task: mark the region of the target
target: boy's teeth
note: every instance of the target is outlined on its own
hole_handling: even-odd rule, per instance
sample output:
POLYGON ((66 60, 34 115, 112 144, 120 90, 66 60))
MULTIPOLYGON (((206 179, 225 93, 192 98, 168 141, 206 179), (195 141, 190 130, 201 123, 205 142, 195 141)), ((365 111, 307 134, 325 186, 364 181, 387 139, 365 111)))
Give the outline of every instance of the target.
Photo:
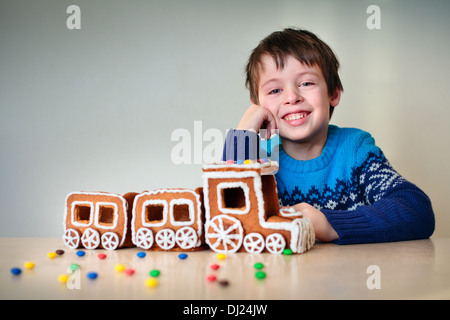
POLYGON ((298 113, 294 114, 290 114, 286 116, 285 115, 285 119, 288 121, 291 121, 303 118, 307 116, 307 113, 298 113))

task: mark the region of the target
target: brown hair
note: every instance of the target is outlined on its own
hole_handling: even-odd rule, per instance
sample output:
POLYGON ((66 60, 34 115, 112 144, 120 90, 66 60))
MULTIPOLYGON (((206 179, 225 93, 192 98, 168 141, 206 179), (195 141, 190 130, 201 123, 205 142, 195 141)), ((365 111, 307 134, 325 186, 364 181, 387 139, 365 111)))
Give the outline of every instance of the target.
MULTIPOLYGON (((258 88, 259 68, 261 65, 261 59, 264 54, 270 54, 274 60, 278 69, 283 69, 287 57, 292 56, 302 63, 311 66, 317 65, 321 70, 326 81, 329 96, 333 95, 337 89, 344 90, 338 74, 339 62, 331 48, 314 34, 305 30, 288 28, 281 31, 275 32, 264 38, 252 52, 246 66, 246 85, 250 92, 250 97, 253 103, 259 104, 258 93, 258 88)), ((330 106, 330 118, 334 108, 330 106)))

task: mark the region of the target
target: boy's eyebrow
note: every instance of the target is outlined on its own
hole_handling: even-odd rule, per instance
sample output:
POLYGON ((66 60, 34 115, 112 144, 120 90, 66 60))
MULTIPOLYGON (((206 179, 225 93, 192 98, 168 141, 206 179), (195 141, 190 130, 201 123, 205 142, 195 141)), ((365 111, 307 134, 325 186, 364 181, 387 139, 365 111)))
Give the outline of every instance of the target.
MULTIPOLYGON (((316 77, 318 76, 317 72, 316 72, 312 70, 307 70, 309 71, 299 72, 297 75, 297 77, 308 75, 316 76, 316 77)), ((280 80, 280 78, 275 78, 277 77, 273 78, 272 78, 266 81, 262 84, 261 83, 261 87, 263 87, 271 83, 272 82, 276 82, 280 80)))

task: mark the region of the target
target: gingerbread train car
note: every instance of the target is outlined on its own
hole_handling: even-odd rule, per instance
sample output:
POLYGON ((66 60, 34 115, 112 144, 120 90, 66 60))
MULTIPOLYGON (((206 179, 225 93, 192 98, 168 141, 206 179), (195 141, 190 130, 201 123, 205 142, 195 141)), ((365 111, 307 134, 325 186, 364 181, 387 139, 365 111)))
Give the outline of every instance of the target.
POLYGON ((95 249, 99 247, 110 250, 132 245, 130 229, 131 213, 132 203, 136 193, 130 193, 123 195, 101 192, 72 192, 66 198, 66 202, 64 220, 65 229, 63 239, 67 247, 74 249, 81 246, 87 249, 95 249))
POLYGON ((293 253, 302 253, 312 248, 315 242, 315 234, 310 220, 291 208, 280 208, 277 193, 276 181, 274 175, 278 168, 278 162, 259 158, 260 152, 258 147, 254 148, 255 138, 248 139, 249 132, 231 131, 227 136, 223 160, 219 163, 203 165, 203 186, 194 190, 177 188, 161 189, 121 195, 102 192, 72 192, 66 198, 63 240, 67 247, 74 249, 81 247, 88 249, 102 248, 108 250, 134 246, 148 250, 185 251, 195 251, 209 248, 216 252, 227 253, 242 252, 257 253, 266 252, 278 254, 289 248, 293 253))
POLYGON ((195 189, 197 190, 179 189, 162 189, 141 193, 135 197, 134 202, 131 227, 133 243, 138 247, 145 249, 164 250, 199 250, 205 248, 204 243, 203 227, 204 221, 204 213, 202 209, 202 188, 195 189))

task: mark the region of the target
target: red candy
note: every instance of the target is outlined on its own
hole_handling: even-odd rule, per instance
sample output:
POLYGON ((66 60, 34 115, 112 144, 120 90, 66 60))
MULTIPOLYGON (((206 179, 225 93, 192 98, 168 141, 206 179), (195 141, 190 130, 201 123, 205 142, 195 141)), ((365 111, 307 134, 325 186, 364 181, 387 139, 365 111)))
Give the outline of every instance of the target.
POLYGON ((130 276, 134 274, 135 272, 135 270, 130 268, 126 269, 124 271, 125 274, 130 276))
POLYGON ((206 280, 209 282, 214 282, 216 280, 216 276, 214 274, 210 274, 206 276, 206 280))
POLYGON ((216 270, 220 268, 221 267, 217 264, 211 264, 210 267, 212 270, 216 270))
POLYGON ((98 254, 98 258, 103 260, 104 259, 108 256, 105 255, 107 254, 102 253, 98 254))

